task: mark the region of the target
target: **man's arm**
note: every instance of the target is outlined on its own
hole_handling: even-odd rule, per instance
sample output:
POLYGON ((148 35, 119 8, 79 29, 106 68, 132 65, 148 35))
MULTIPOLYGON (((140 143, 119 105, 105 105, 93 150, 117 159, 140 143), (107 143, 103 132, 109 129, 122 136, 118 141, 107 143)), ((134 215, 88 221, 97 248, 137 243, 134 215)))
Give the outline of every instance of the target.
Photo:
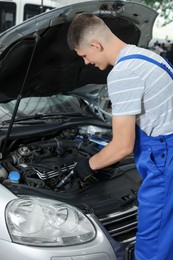
POLYGON ((134 116, 113 116, 112 119, 112 132, 113 136, 112 139, 108 145, 101 150, 101 151, 90 158, 89 163, 90 167, 94 170, 100 169, 115 163, 119 161, 133 152, 134 145, 135 139, 135 127, 136 117, 134 116))

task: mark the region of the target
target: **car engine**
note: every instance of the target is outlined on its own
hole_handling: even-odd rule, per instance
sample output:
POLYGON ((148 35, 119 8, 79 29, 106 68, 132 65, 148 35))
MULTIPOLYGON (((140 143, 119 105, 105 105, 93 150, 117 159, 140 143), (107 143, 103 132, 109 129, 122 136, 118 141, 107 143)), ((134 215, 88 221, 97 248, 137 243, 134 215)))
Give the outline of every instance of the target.
MULTIPOLYGON (((111 139, 111 132, 107 129, 101 129, 90 125, 89 127, 71 128, 64 130, 56 136, 50 138, 42 137, 40 140, 27 143, 26 141, 17 145, 13 144, 8 155, 1 163, 1 164, 7 173, 7 178, 1 177, 1 183, 16 182, 34 187, 50 189, 54 191, 78 190, 88 183, 81 183, 78 177, 73 170, 76 164, 76 162, 85 157, 89 158, 103 148, 111 139), (18 175, 18 178, 13 176, 18 175)), ((100 178, 109 178, 111 175, 111 169, 102 170, 102 174, 95 174, 94 178, 89 182, 98 182, 100 178)))

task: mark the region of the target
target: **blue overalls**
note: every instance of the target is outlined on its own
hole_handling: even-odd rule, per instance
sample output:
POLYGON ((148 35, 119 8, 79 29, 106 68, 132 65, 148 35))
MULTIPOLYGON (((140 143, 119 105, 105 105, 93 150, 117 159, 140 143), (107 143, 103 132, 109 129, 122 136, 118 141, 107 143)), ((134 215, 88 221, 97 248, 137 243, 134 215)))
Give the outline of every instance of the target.
MULTIPOLYGON (((136 237, 135 258, 137 260, 173 260, 173 134, 167 135, 162 135, 154 137, 146 135, 137 125, 136 128, 136 136, 134 152, 136 166, 143 180, 143 182, 139 190, 138 195, 139 208, 138 213, 138 229, 136 237)), ((137 55, 129 55, 122 58, 118 62, 127 59, 135 58, 144 59, 157 65, 166 70, 173 79, 173 73, 164 65, 157 62, 156 61, 145 56, 135 54, 137 55)))

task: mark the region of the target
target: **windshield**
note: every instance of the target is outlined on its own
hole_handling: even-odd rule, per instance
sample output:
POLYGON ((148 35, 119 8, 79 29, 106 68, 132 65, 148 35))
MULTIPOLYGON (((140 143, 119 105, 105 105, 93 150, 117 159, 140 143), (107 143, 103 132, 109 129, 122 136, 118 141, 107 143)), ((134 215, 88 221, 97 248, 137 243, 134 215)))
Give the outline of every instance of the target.
MULTIPOLYGON (((48 114, 53 113, 72 113, 77 112, 82 113, 82 110, 80 102, 76 97, 61 95, 52 95, 54 96, 46 97, 37 97, 23 98, 20 102, 20 103, 16 117, 18 119, 34 115, 38 113, 48 114)), ((3 104, 1 104, 0 109, 0 122, 7 121, 5 120, 10 120, 15 107, 16 101, 10 101, 10 102, 3 104)))
POLYGON ((17 4, 8 2, 2 1, 0 3, 0 33, 15 25, 16 17, 16 5, 17 4))

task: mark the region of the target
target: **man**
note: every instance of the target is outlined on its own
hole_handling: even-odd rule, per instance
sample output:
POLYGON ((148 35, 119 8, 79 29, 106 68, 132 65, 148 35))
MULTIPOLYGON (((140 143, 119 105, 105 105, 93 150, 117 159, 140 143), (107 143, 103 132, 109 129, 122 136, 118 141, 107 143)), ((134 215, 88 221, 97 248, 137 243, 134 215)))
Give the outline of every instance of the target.
POLYGON ((113 136, 111 142, 99 152, 90 158, 77 163, 76 170, 82 180, 87 179, 94 170, 103 168, 119 161, 134 151, 136 165, 143 179, 143 182, 138 194, 139 207, 138 218, 138 230, 136 238, 135 259, 140 260, 172 260, 173 256, 173 83, 172 76, 173 70, 167 62, 161 57, 152 51, 127 44, 116 37, 100 18, 91 14, 79 14, 72 22, 69 28, 67 39, 69 47, 77 52, 77 54, 83 58, 86 65, 90 63, 102 70, 106 69, 108 65, 114 66, 107 78, 108 91, 112 106, 112 128, 113 136), (140 55, 135 58, 128 55, 136 55, 140 55), (146 57, 152 60, 140 59, 146 57), (122 60, 125 56, 129 58, 122 60))

